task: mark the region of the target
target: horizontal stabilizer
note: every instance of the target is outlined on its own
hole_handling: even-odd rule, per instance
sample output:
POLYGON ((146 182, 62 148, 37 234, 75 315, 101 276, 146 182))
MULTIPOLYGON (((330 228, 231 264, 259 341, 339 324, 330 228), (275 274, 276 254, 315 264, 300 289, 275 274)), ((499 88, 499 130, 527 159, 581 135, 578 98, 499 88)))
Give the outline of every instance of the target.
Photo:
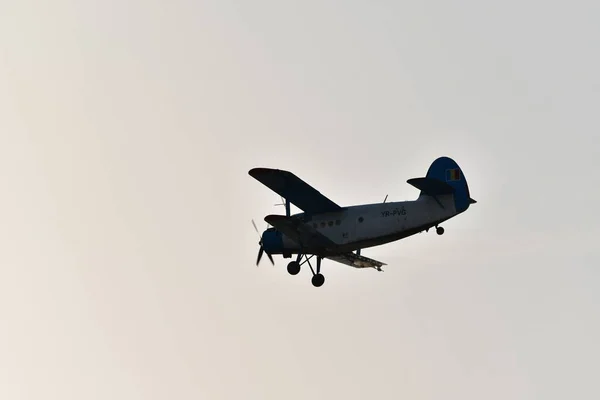
POLYGON ((420 190, 425 194, 431 196, 438 196, 450 194, 454 194, 455 190, 452 186, 447 183, 435 178, 421 177, 423 178, 416 178, 410 179, 406 182, 420 190))

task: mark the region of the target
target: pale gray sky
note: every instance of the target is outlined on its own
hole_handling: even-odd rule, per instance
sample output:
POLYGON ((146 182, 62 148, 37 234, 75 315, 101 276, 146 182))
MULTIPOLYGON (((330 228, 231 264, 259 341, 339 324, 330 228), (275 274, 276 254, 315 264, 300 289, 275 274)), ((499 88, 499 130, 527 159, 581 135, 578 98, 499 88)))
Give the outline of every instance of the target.
POLYGON ((4 399, 446 399, 598 399, 600 315, 599 191, 600 11, 600 2, 362 1, 69 1, 37 2, 23 0, 0 4, 0 266, 0 397, 4 399), (425 234, 364 252, 389 264, 384 273, 358 270, 325 261, 326 285, 315 290, 306 271, 295 277, 287 275, 284 259, 254 267, 258 240, 249 220, 283 212, 278 197, 246 174, 252 166, 288 168, 342 205, 416 198, 417 193, 405 180, 423 175, 432 161, 440 155, 452 156, 464 170, 477 205, 445 226, 446 235, 425 234))

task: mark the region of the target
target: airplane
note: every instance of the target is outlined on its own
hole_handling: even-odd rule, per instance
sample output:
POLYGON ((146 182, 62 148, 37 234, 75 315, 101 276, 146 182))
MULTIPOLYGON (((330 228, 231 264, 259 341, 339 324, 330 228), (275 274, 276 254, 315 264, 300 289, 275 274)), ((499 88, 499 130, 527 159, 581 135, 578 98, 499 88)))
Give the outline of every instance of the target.
POLYGON ((270 226, 260 236, 258 257, 256 263, 258 267, 264 251, 274 266, 272 255, 281 255, 285 258, 297 257, 287 265, 288 274, 297 275, 304 264, 308 264, 312 273, 312 285, 320 288, 326 280, 321 272, 321 260, 326 259, 357 268, 373 268, 379 271, 387 264, 361 255, 361 250, 400 240, 435 227, 437 235, 443 235, 444 229, 440 224, 464 212, 476 201, 470 197, 467 181, 461 169, 453 159, 445 156, 436 159, 430 166, 425 177, 412 178, 406 181, 420 191, 418 198, 412 201, 386 202, 387 196, 382 203, 353 205, 343 207, 333 202, 307 183, 289 171, 267 168, 252 168, 248 174, 281 196, 285 203, 286 215, 267 215, 264 219, 270 226), (290 215, 290 202, 304 212, 290 215), (309 261, 316 256, 316 271, 309 261))

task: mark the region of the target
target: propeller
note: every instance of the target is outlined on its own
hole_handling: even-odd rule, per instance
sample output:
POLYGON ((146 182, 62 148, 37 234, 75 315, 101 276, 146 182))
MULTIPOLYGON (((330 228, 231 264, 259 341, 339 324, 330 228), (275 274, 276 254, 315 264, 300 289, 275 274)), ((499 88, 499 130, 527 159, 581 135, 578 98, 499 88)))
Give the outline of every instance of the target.
POLYGON ((266 253, 273 266, 274 266, 274 261, 272 257, 269 253, 264 250, 263 242, 262 241, 262 237, 260 237, 260 233, 254 221, 252 219, 252 223, 256 231, 259 235, 259 243, 260 247, 256 263, 257 267, 259 267, 258 266, 263 254, 263 252, 266 253))

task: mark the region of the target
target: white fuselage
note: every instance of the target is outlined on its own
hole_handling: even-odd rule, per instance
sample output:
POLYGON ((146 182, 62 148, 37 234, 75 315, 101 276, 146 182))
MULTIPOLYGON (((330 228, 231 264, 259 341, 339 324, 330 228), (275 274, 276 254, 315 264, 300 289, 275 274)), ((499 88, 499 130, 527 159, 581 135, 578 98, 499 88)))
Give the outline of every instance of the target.
MULTIPOLYGON (((307 223, 338 245, 342 245, 347 251, 376 246, 394 241, 418 233, 452 217, 457 215, 452 195, 438 197, 443 208, 432 198, 428 196, 422 196, 413 201, 395 202, 362 205, 347 207, 344 211, 314 215, 307 223)), ((294 251, 299 249, 298 244, 284 235, 282 244, 286 250, 294 251)))

